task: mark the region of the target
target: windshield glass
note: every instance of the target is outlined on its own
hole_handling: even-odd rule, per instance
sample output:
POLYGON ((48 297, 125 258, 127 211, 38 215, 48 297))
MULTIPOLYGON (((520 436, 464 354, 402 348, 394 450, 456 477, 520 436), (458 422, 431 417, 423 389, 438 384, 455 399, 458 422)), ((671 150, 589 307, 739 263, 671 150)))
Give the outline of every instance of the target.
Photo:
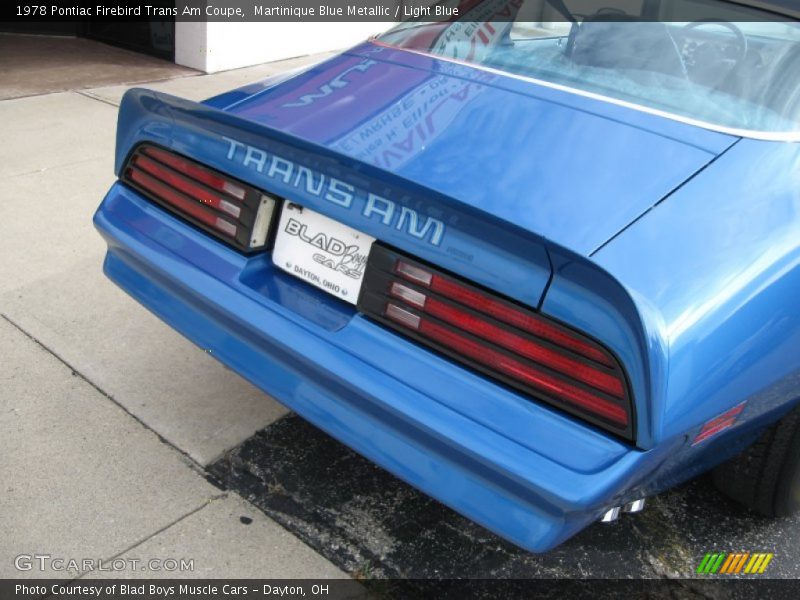
MULTIPOLYGON (((607 0, 599 11, 596 0, 486 0, 455 2, 451 0, 437 4, 441 7, 459 7, 459 16, 437 22, 415 20, 402 23, 379 37, 381 43, 486 67, 618 100, 726 129, 768 133, 800 133, 800 27, 787 16, 717 0, 704 0, 701 5, 691 0, 607 0)), ((433 12, 420 18, 430 19, 433 12)))

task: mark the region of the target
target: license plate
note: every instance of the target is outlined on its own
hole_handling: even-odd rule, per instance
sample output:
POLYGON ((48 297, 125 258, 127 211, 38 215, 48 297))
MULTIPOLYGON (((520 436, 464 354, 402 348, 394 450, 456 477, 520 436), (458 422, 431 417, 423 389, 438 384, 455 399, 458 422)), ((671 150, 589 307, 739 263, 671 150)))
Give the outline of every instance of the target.
POLYGON ((281 212, 273 253, 273 262, 280 268, 352 304, 357 302, 368 257, 374 238, 309 209, 287 201, 281 212))

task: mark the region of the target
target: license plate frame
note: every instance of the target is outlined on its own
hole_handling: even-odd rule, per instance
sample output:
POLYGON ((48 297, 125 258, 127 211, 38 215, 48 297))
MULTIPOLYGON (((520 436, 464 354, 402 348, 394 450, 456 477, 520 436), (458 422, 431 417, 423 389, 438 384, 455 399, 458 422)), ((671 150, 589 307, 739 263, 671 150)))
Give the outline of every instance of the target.
POLYGON ((282 270, 353 305, 357 304, 359 294, 363 283, 365 270, 370 251, 375 238, 317 212, 290 201, 285 201, 281 209, 272 254, 273 263, 282 270))

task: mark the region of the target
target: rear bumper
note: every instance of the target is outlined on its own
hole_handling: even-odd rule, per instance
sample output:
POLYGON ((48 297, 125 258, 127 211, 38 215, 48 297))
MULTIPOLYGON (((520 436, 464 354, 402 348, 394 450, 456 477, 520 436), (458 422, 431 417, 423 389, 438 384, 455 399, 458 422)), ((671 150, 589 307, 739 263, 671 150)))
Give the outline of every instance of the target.
POLYGON ((170 216, 122 184, 114 185, 95 216, 95 225, 109 244, 104 269, 110 278, 160 318, 235 371, 321 429, 414 486, 520 546, 535 552, 547 551, 600 517, 605 510, 630 498, 637 485, 650 476, 664 458, 666 450, 639 451, 550 408, 526 400, 463 369, 370 322, 350 308, 273 269, 267 257, 246 258, 170 216))

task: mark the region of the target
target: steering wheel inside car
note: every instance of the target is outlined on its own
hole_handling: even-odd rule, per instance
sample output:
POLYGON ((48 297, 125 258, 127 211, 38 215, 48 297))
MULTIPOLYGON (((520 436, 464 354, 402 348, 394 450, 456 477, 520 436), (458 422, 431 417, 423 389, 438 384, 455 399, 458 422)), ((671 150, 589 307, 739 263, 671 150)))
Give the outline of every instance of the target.
POLYGON ((627 17, 611 12, 604 12, 589 16, 580 23, 573 23, 564 53, 575 64, 593 67, 623 70, 629 73, 656 73, 686 80, 687 75, 681 52, 666 24, 659 22, 642 21, 633 17, 627 17))
POLYGON ((682 57, 690 79, 696 82, 713 87, 723 80, 743 62, 748 53, 748 40, 739 27, 730 22, 715 20, 701 20, 687 24, 684 28, 684 42, 682 46, 682 57), (733 38, 719 41, 706 38, 694 39, 690 32, 698 28, 712 26, 722 27, 733 33, 733 38))

